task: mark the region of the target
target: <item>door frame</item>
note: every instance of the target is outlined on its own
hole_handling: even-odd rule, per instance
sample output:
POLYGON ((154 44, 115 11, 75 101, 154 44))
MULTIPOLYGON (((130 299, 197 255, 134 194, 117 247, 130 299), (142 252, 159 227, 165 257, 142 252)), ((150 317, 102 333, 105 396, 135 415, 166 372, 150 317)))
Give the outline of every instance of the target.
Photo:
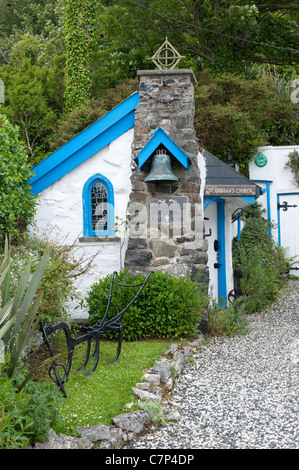
POLYGON ((221 199, 217 201, 217 234, 219 249, 218 248, 219 259, 218 261, 220 265, 218 269, 218 296, 219 304, 223 306, 227 304, 227 290, 226 267, 226 259, 225 220, 225 199, 221 199))
POLYGON ((284 193, 277 193, 277 218, 278 236, 278 245, 281 246, 281 232, 280 215, 280 209, 278 208, 278 204, 280 204, 280 196, 284 196, 299 195, 299 192, 288 192, 284 193))
POLYGON ((218 257, 219 268, 213 268, 217 269, 218 285, 218 290, 217 294, 219 305, 224 306, 227 304, 227 289, 226 266, 226 248, 225 225, 225 199, 218 197, 204 197, 204 210, 213 202, 217 202, 217 229, 218 251, 219 259, 218 257))

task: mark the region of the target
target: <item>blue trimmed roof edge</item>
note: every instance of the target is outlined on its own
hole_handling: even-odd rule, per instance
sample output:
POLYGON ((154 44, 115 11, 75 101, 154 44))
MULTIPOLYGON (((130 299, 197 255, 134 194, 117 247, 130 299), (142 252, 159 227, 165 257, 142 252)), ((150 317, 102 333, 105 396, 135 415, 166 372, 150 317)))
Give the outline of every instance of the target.
POLYGON ((136 92, 129 97, 101 118, 73 138, 38 164, 32 169, 33 175, 29 182, 32 188, 32 193, 35 195, 39 193, 61 178, 114 140, 128 130, 134 127, 135 119, 135 109, 139 101, 139 93, 136 92))
POLYGON ((166 131, 162 128, 157 128, 152 134, 153 137, 150 140, 136 157, 136 161, 138 161, 138 165, 139 169, 142 169, 143 165, 158 147, 160 144, 164 145, 169 152, 187 169, 190 167, 190 159, 176 143, 171 139, 166 131))

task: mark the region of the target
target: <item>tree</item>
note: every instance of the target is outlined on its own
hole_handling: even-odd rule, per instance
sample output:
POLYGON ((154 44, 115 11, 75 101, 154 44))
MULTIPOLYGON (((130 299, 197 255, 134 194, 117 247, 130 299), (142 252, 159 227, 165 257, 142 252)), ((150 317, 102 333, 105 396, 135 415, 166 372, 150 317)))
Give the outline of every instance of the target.
POLYGON ((9 57, 15 44, 19 42, 24 34, 28 34, 35 37, 43 44, 44 50, 44 59, 47 61, 55 55, 60 55, 65 53, 65 17, 64 13, 65 7, 65 0, 32 0, 28 1, 20 0, 0 0, 0 66, 6 64, 11 64, 9 57))
POLYGON ((11 236, 15 241, 19 238, 21 233, 27 225, 33 221, 36 201, 32 195, 30 186, 28 180, 32 175, 24 146, 19 139, 18 129, 11 124, 5 115, 0 114, 0 243, 3 243, 6 234, 11 236))
POLYGON ((67 40, 66 89, 65 99, 66 101, 66 111, 69 112, 76 109, 85 104, 91 99, 91 85, 92 81, 91 60, 92 50, 94 46, 95 30, 95 4, 94 0, 67 0, 66 17, 67 40))
POLYGON ((264 145, 284 145, 297 144, 299 137, 299 122, 296 118, 297 106, 283 96, 279 95, 272 85, 271 80, 251 78, 229 73, 216 76, 207 69, 201 73, 200 79, 195 87, 195 105, 196 109, 194 121, 197 135, 203 147, 221 159, 225 159, 228 147, 233 159, 241 164, 241 169, 245 170, 257 147, 264 145))
MULTIPOLYGON (((40 63, 40 59, 41 48, 39 40, 35 37, 30 35, 24 35, 21 40, 14 47, 10 55, 10 61, 12 65, 3 66, 0 70, 0 78, 5 82, 5 103, 2 110, 13 123, 19 126, 22 140, 25 142, 30 160, 32 166, 42 159, 48 149, 47 144, 47 139, 56 121, 56 112, 51 107, 51 95, 49 95, 51 86, 51 81, 55 81, 55 89, 56 97, 62 100, 64 88, 63 83, 61 83, 62 89, 58 86, 59 82, 55 80, 54 65, 50 68, 40 63)), ((54 96, 54 90, 52 90, 52 96, 54 96)))
POLYGON ((259 63, 294 64, 298 59, 298 25, 295 20, 298 13, 298 5, 284 0, 261 0, 257 4, 250 0, 229 0, 225 2, 220 0, 180 0, 176 2, 172 0, 165 0, 161 3, 154 0, 118 0, 104 2, 100 18, 100 24, 107 42, 113 43, 115 48, 142 49, 149 58, 167 36, 172 44, 183 54, 187 56, 187 63, 193 62, 193 67, 200 64, 196 61, 199 57, 204 66, 213 67, 215 72, 220 72, 224 70, 232 72, 243 71, 245 63, 259 63), (156 43, 154 50, 152 45, 154 37, 156 43))

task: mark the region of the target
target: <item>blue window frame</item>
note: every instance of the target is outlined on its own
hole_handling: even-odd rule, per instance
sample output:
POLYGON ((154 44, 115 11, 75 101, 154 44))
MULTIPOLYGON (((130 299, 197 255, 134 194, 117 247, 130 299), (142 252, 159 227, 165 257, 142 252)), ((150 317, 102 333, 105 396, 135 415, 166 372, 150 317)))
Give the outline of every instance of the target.
POLYGON ((113 229, 114 221, 114 191, 111 182, 104 176, 100 174, 96 174, 89 178, 84 185, 83 190, 83 237, 106 236, 115 236, 115 233, 113 229))

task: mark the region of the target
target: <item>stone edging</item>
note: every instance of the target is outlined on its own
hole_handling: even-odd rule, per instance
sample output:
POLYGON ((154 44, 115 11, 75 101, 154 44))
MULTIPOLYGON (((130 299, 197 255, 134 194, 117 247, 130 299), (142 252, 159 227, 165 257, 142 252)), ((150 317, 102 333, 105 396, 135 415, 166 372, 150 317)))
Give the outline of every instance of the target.
MULTIPOLYGON (((69 436, 62 434, 59 436, 50 428, 47 440, 42 443, 37 443, 33 446, 28 446, 27 449, 121 449, 129 442, 146 431, 151 422, 154 423, 157 418, 150 412, 141 409, 139 410, 118 415, 112 418, 112 425, 102 425, 102 424, 78 428, 77 431, 82 437, 69 436)), ((133 394, 139 399, 139 403, 140 407, 149 408, 145 405, 152 403, 157 405, 165 421, 176 421, 180 419, 180 415, 171 405, 171 401, 169 397, 176 382, 178 376, 182 374, 184 368, 188 360, 192 359, 192 352, 198 348, 203 340, 203 336, 199 334, 196 340, 192 342, 187 346, 173 344, 162 352, 162 359, 155 362, 154 366, 142 377, 142 382, 136 384, 132 389, 133 394)), ((125 406, 129 409, 133 404, 131 403, 125 406)))

